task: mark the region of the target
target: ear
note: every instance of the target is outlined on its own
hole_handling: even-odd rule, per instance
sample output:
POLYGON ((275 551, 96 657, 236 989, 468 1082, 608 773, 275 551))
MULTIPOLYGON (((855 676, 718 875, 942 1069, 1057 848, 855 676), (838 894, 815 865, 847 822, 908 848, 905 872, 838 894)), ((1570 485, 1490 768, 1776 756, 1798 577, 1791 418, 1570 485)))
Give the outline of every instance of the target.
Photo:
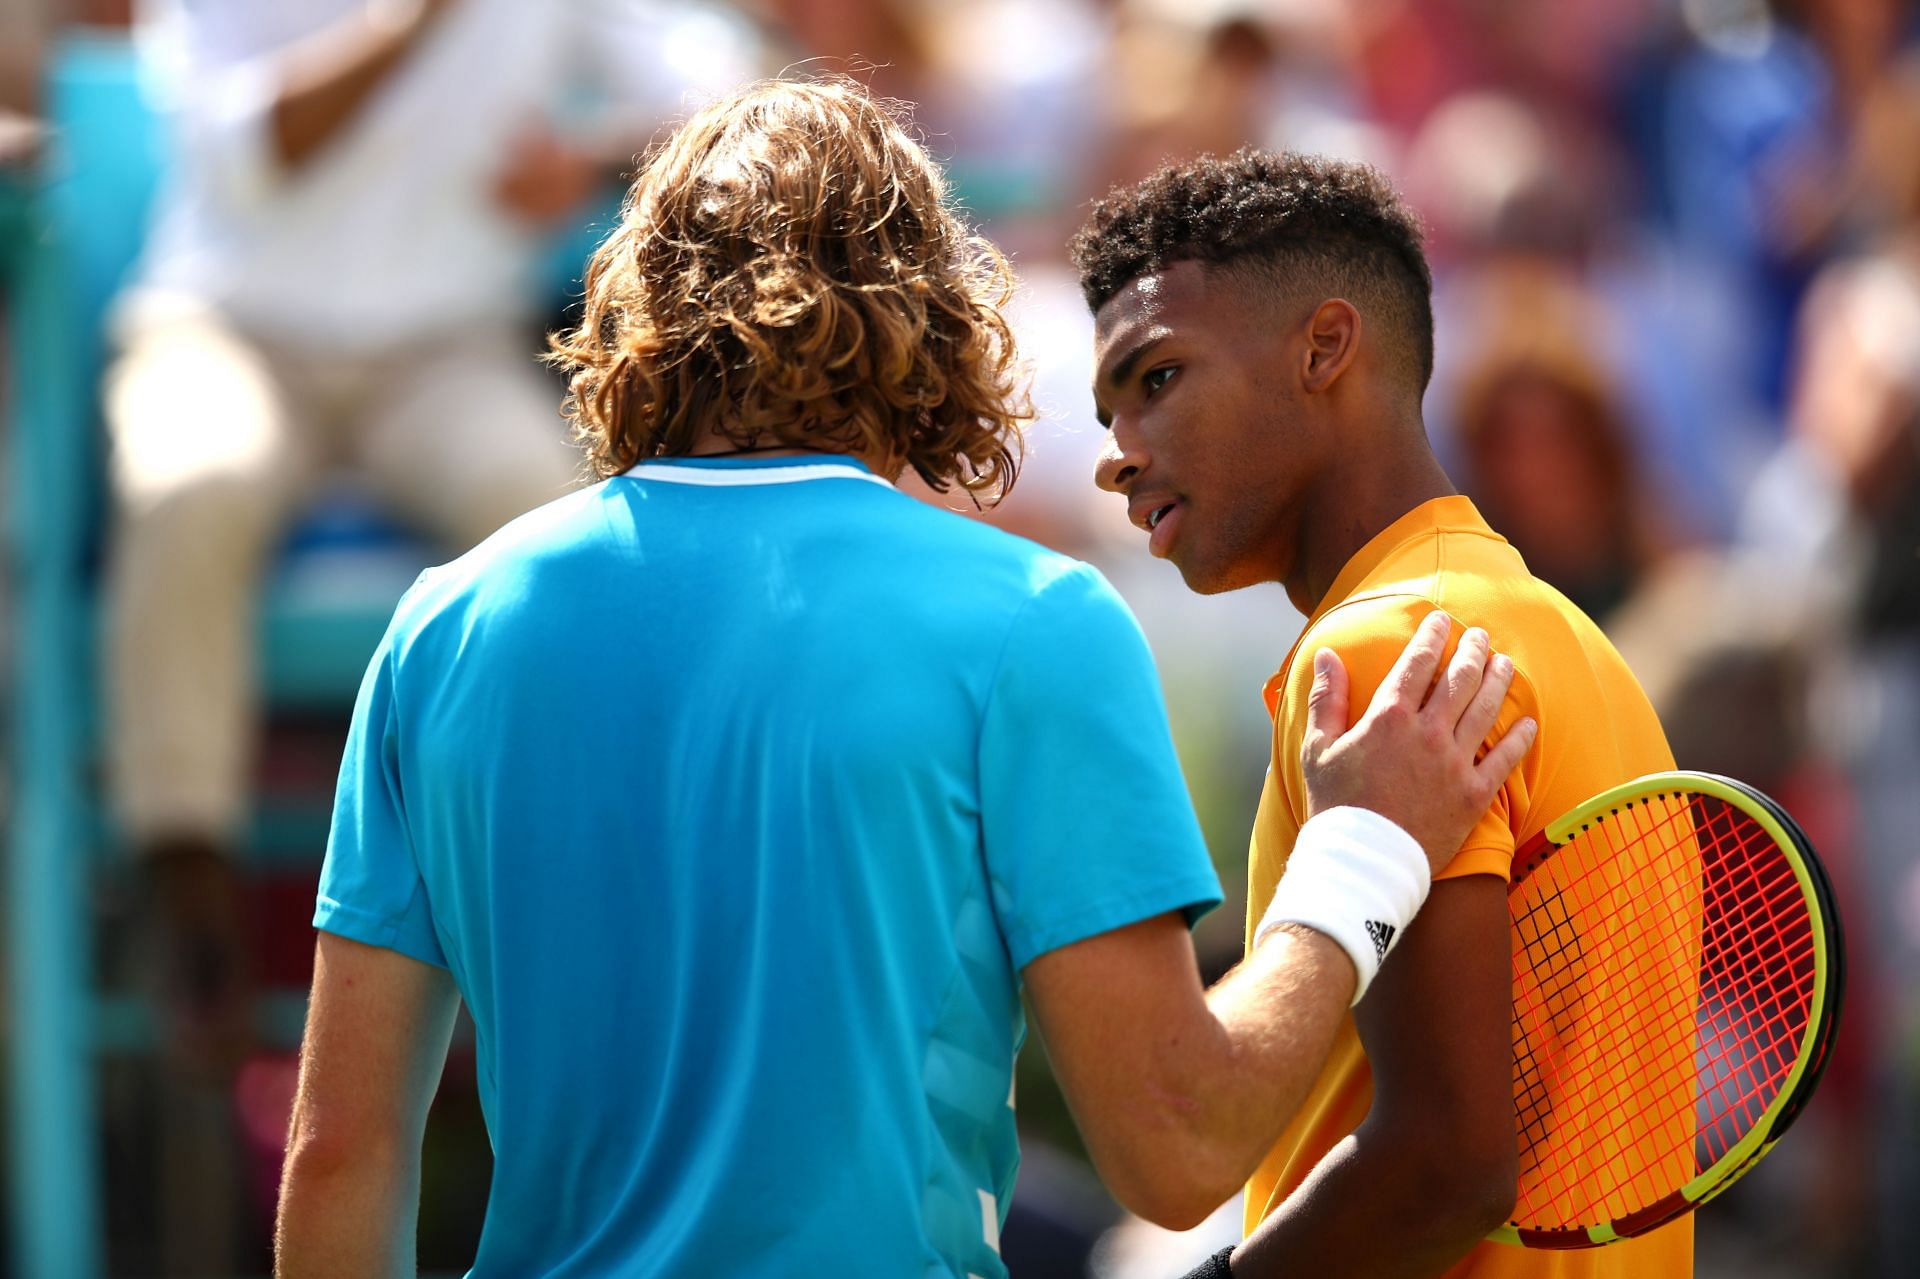
POLYGON ((1310 394, 1328 391, 1357 358, 1362 330, 1362 319, 1356 308, 1344 299, 1333 298, 1321 302, 1308 318, 1302 369, 1302 387, 1310 394))

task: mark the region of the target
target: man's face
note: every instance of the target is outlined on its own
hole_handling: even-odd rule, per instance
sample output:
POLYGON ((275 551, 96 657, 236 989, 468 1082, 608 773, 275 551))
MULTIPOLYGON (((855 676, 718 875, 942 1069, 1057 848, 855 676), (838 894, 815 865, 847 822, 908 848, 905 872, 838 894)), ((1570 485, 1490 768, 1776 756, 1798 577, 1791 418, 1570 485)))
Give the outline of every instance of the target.
POLYGON ((1282 329, 1278 307, 1250 302, 1251 283, 1190 260, 1133 280, 1096 313, 1094 394, 1098 416, 1109 432, 1094 478, 1101 488, 1126 496, 1132 521, 1147 532, 1150 553, 1172 560, 1195 592, 1215 593, 1287 578, 1294 564, 1300 492, 1317 460, 1299 411, 1301 395, 1287 372, 1301 338, 1282 329))

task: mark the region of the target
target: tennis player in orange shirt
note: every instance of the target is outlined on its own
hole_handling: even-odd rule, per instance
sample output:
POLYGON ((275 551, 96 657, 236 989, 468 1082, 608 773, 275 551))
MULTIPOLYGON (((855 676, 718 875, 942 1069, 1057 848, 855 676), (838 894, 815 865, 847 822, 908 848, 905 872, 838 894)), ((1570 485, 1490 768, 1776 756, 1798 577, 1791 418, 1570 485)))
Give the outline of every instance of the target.
POLYGON ((1405 931, 1374 936, 1385 959, 1370 994, 1354 1008, 1306 1101, 1246 1186, 1246 1240, 1197 1275, 1471 1276, 1475 1279, 1664 1279, 1692 1274, 1691 1218, 1603 1249, 1549 1254, 1484 1242, 1515 1202, 1517 1147, 1512 1095, 1507 881, 1514 849, 1558 814, 1610 785, 1674 765, 1661 729, 1640 687, 1601 632, 1563 596, 1530 575, 1522 559, 1452 486, 1430 449, 1420 409, 1432 366, 1431 282, 1416 218, 1376 171, 1314 157, 1245 152, 1173 166, 1099 204, 1073 246, 1086 298, 1096 317, 1095 403, 1110 434, 1096 477, 1102 487, 1124 496, 1154 555, 1172 560, 1193 590, 1211 593, 1278 581, 1309 622, 1264 691, 1275 725, 1272 762, 1251 841, 1248 939, 1251 946, 1306 814, 1299 758, 1317 652, 1332 648, 1346 663, 1357 714, 1423 617, 1441 608, 1480 645, 1489 630, 1516 667, 1500 727, 1533 716, 1540 739, 1435 883, 1427 907, 1405 931))

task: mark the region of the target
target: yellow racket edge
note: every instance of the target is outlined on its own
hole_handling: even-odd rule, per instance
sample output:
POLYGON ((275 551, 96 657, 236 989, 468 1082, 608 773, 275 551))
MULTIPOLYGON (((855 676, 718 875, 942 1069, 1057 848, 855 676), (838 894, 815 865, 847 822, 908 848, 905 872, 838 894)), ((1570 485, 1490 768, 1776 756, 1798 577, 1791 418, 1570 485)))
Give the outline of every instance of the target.
MULTIPOLYGON (((1780 1119, 1791 1109, 1795 1115, 1808 1097, 1810 1070, 1823 1063, 1837 1007, 1840 943, 1839 924, 1824 873, 1813 854, 1812 846, 1777 803, 1756 789, 1729 778, 1690 770, 1672 770, 1639 777, 1594 796, 1547 825, 1542 836, 1555 849, 1629 806, 1656 798, 1702 795, 1717 799, 1752 819, 1779 848, 1818 926, 1812 929, 1815 975, 1805 1034, 1794 1063, 1779 1090, 1750 1130, 1697 1177, 1645 1208, 1616 1221, 1542 1229, 1507 1222, 1486 1236, 1489 1241, 1515 1246, 1555 1250, 1597 1247, 1645 1233, 1673 1220, 1724 1192, 1772 1148, 1785 1128, 1780 1119)), ((1526 872, 1550 854, 1536 857, 1526 872)))

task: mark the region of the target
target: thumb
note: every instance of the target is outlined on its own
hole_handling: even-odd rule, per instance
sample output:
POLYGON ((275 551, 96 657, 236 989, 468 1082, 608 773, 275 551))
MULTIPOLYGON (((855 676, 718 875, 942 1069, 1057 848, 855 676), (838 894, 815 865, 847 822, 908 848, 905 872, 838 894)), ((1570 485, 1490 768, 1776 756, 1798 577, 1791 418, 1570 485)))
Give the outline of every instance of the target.
POLYGON ((1316 757, 1327 749, 1348 728, 1348 682, 1344 666, 1336 652, 1329 648, 1321 648, 1315 653, 1313 682, 1309 693, 1307 730, 1303 745, 1308 756, 1316 757))

